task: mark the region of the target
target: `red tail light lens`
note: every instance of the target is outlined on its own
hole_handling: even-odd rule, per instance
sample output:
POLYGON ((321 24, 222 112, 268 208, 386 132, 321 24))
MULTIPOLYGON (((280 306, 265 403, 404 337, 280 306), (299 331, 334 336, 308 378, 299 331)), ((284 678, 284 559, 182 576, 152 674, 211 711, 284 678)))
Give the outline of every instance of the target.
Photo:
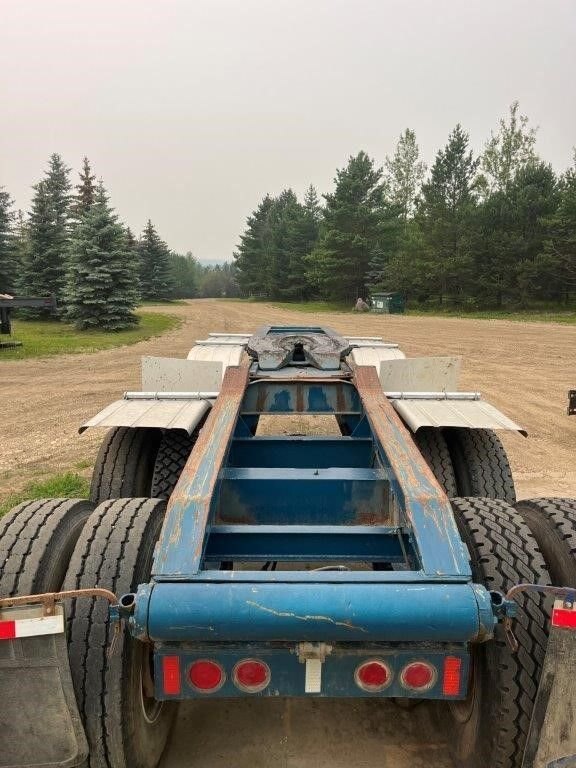
POLYGON ((193 688, 202 693, 211 693, 221 688, 225 681, 225 672, 218 662, 202 659, 193 662, 188 671, 188 677, 193 688))
POLYGON ((384 662, 377 660, 369 660, 359 665, 355 672, 355 679, 358 686, 366 691, 373 692, 377 692, 382 690, 391 682, 392 674, 389 668, 384 662))
POLYGON ((437 675, 435 668, 430 664, 426 662, 414 662, 407 665, 403 670, 401 674, 401 682, 404 687, 416 691, 425 691, 432 687, 436 681, 437 675))
POLYGON ((162 661, 163 689, 165 694, 170 695, 175 695, 180 694, 181 689, 180 666, 180 658, 177 656, 163 656, 162 661))
POLYGON ((239 689, 248 692, 255 693, 263 690, 268 686, 271 676, 270 670, 267 664, 262 661, 255 659, 247 659, 237 663, 233 671, 233 682, 239 689))
POLYGON ((455 657, 446 657, 444 661, 443 678, 443 694, 449 696, 456 696, 460 694, 461 675, 462 659, 455 657))

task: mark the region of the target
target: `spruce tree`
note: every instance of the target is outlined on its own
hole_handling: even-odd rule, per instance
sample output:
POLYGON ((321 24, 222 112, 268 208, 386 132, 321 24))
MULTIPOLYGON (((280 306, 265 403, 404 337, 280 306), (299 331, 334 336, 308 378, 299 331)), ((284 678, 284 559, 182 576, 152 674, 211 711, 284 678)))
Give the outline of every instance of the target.
POLYGON ((10 196, 7 191, 0 187, 0 293, 11 293, 15 290, 17 278, 13 236, 13 230, 14 214, 12 210, 12 201, 10 196))
POLYGON ((269 276, 271 265, 270 238, 270 228, 269 219, 274 200, 267 194, 260 203, 257 209, 248 217, 246 229, 240 238, 240 243, 234 255, 240 289, 243 294, 249 296, 266 296, 269 283, 269 276))
POLYGON ((170 262, 170 252, 166 244, 158 235, 151 221, 149 219, 139 242, 138 249, 140 261, 140 285, 142 297, 151 300, 171 298, 173 291, 170 262))
POLYGON ((96 191, 95 176, 91 171, 91 167, 88 158, 84 156, 83 161, 83 167, 79 174, 80 178, 80 183, 75 186, 76 192, 71 207, 71 216, 77 223, 89 211, 95 199, 96 191))
POLYGON ((370 264, 380 251, 382 202, 382 170, 375 168, 372 159, 362 151, 356 156, 350 158, 346 168, 337 171, 335 193, 324 195, 326 204, 320 238, 309 261, 309 266, 324 296, 329 299, 352 301, 356 298, 365 296, 370 264))
MULTIPOLYGON (((70 183, 68 177, 69 171, 58 154, 53 154, 50 159, 49 168, 45 177, 34 187, 35 193, 32 203, 32 209, 29 219, 29 233, 27 253, 22 272, 22 290, 36 296, 53 295, 61 305, 66 281, 66 262, 69 238, 70 183)), ((45 316, 45 311, 27 310, 27 316, 45 316)))
POLYGON ((80 330, 98 328, 108 331, 122 330, 136 323, 138 318, 132 313, 138 300, 138 263, 135 253, 129 249, 125 231, 109 204, 104 188, 100 184, 95 194, 94 201, 74 230, 69 251, 69 267, 66 294, 66 316, 80 330))

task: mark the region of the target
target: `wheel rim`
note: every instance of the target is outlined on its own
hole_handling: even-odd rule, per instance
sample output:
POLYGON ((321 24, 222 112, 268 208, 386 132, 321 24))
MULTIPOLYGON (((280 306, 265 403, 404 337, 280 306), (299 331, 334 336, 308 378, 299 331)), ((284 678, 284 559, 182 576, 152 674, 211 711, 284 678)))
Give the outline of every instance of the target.
POLYGON ((140 695, 140 702, 143 716, 146 722, 151 725, 155 723, 160 716, 163 706, 163 702, 157 700, 154 696, 153 667, 153 653, 151 647, 147 647, 143 650, 140 668, 140 683, 139 687, 140 695))

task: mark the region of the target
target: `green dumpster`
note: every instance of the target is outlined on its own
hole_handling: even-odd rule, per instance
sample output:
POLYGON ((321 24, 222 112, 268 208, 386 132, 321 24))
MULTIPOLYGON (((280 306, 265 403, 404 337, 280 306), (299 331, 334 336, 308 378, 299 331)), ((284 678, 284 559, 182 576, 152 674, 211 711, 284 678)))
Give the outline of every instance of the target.
POLYGON ((383 292, 381 293, 375 293, 371 295, 372 311, 377 313, 398 314, 403 314, 405 311, 405 300, 401 293, 395 292, 383 292))

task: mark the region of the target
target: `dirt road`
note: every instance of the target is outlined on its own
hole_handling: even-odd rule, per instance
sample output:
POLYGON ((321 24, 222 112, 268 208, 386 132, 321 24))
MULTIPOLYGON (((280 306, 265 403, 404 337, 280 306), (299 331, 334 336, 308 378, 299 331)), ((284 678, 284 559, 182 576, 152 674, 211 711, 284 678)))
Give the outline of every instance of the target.
MULTIPOLYGON (((34 477, 92 462, 102 435, 95 429, 78 438, 77 426, 127 389, 139 388, 139 355, 185 356, 195 340, 212 331, 248 331, 267 323, 325 324, 351 334, 379 335, 399 343, 407 355, 463 355, 463 388, 482 391, 487 398, 528 430, 530 436, 504 435, 520 497, 548 494, 576 495, 576 471, 573 460, 576 443, 576 419, 565 416, 566 390, 576 384, 576 326, 394 316, 356 316, 341 313, 313 315, 276 309, 268 305, 205 300, 167 310, 182 317, 183 326, 161 337, 127 347, 86 355, 74 355, 18 362, 0 362, 0 496, 19 488, 34 477)), ((450 768, 444 745, 432 721, 432 707, 422 706, 408 712, 389 702, 353 700, 258 700, 207 702, 184 705, 163 768, 183 768, 192 763, 208 768, 313 768, 450 768)))
POLYGON ((576 470, 573 459, 576 442, 576 419, 565 416, 566 390, 576 384, 576 326, 439 318, 325 313, 314 315, 278 309, 269 305, 205 300, 172 307, 167 311, 182 317, 183 325, 161 337, 130 346, 86 355, 69 355, 35 360, 0 362, 0 498, 36 477, 92 462, 102 435, 96 430, 77 436, 77 426, 127 389, 138 389, 140 355, 185 356, 195 339, 204 337, 209 331, 250 331, 265 323, 316 323, 329 325, 342 332, 382 336, 399 343, 407 355, 463 355, 462 388, 482 391, 486 397, 529 431, 528 440, 516 435, 503 435, 512 462, 519 494, 524 497, 536 494, 576 494, 576 470))

